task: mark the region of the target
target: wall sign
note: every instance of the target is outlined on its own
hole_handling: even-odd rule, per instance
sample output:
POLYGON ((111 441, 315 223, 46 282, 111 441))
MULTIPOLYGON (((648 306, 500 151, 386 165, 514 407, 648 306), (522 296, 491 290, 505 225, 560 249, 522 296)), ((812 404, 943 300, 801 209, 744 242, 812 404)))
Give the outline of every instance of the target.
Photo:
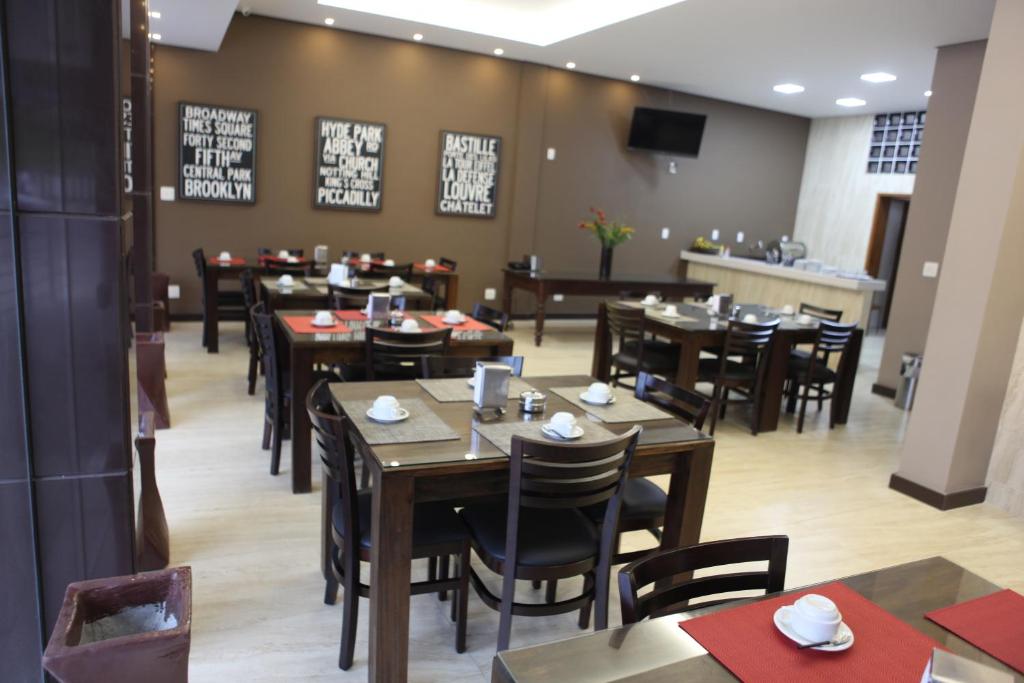
POLYGON ((381 207, 382 169, 383 163, 385 128, 384 124, 320 117, 315 120, 316 162, 314 192, 314 207, 379 211, 381 207))
POLYGON ((486 217, 493 218, 496 213, 497 184, 500 160, 501 137, 446 131, 442 131, 436 212, 442 215, 486 217))
POLYGON ((132 157, 132 137, 133 127, 132 104, 130 97, 122 97, 122 117, 123 173, 123 186, 125 195, 133 192, 132 157))
POLYGON ((257 111, 250 110, 179 102, 179 198, 238 203, 255 203, 255 184, 257 111))

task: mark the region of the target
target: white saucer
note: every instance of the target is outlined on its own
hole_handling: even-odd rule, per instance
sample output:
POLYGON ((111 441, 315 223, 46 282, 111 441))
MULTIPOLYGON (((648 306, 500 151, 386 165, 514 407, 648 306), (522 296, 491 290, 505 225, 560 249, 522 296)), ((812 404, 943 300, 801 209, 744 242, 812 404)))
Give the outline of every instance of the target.
POLYGON ((455 321, 449 320, 442 318, 441 322, 447 325, 453 325, 453 326, 462 324, 467 321, 464 315, 461 320, 455 321))
POLYGON ((374 415, 372 407, 366 411, 367 417, 376 422, 388 424, 393 423, 401 422, 409 417, 409 411, 403 408, 399 408, 397 417, 389 419, 379 418, 374 415))
MULTIPOLYGON (((799 645, 805 645, 813 641, 807 639, 793 631, 789 624, 789 611, 794 608, 790 605, 786 605, 779 608, 773 615, 773 621, 781 633, 799 645)), ((839 652, 849 649, 854 643, 854 634, 846 623, 842 621, 833 640, 842 638, 849 634, 849 639, 845 643, 833 646, 820 646, 807 649, 825 652, 839 652)))
POLYGON ((546 423, 541 426, 542 433, 550 437, 559 440, 574 440, 583 436, 584 432, 583 427, 576 425, 571 436, 566 437, 562 435, 549 426, 550 425, 546 423))
POLYGON ((328 328, 333 327, 337 324, 335 320, 324 324, 318 323, 314 320, 311 320, 311 325, 315 327, 328 328))
POLYGON ((670 318, 678 318, 682 317, 678 311, 675 313, 670 313, 665 310, 660 311, 660 313, 663 317, 670 318))
POLYGON ((661 303, 660 301, 648 302, 641 300, 639 303, 644 306, 655 306, 661 303))
POLYGON ((601 406, 613 404, 615 402, 616 398, 614 394, 610 394, 608 402, 603 402, 593 401, 588 398, 588 392, 582 392, 579 396, 580 400, 588 404, 597 406, 601 406))

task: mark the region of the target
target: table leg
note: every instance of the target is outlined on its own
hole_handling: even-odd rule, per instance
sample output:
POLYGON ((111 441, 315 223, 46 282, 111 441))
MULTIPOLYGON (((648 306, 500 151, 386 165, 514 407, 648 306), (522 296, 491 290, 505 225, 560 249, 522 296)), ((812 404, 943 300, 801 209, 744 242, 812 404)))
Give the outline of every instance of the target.
POLYGON ((458 275, 453 273, 444 279, 445 285, 445 293, 446 309, 458 309, 458 275))
POLYGON ((788 369, 790 352, 793 346, 793 339, 789 334, 782 332, 776 332, 771 348, 768 366, 763 383, 760 410, 760 416, 758 422, 758 432, 777 431, 780 414, 782 409, 782 399, 784 386, 788 369))
POLYGON ((697 382, 698 376, 700 353, 700 346, 691 334, 685 334, 680 340, 680 350, 675 383, 682 388, 693 390, 697 382))
POLYGON ((305 406, 306 397, 312 386, 313 362, 311 354, 306 350, 292 346, 290 350, 291 400, 291 455, 292 489, 293 493, 307 493, 311 491, 311 424, 305 406))
POLYGON ((504 313, 508 314, 511 319, 512 313, 512 298, 514 287, 512 283, 512 280, 508 273, 505 273, 503 278, 502 299, 502 309, 504 313))
POLYGON ((689 452, 681 453, 676 459, 670 481, 661 545, 662 551, 699 543, 710 478, 715 443, 710 442, 689 452))
POLYGON ((862 329, 855 330, 845 351, 841 363, 839 382, 832 400, 839 403, 832 408, 836 411, 836 424, 847 424, 854 386, 859 364, 859 358, 861 350, 863 334, 862 329))
POLYGON ((205 317, 204 331, 208 353, 217 353, 219 349, 219 315, 218 302, 219 280, 218 274, 215 269, 208 267, 206 271, 205 284, 205 317))
POLYGON ((369 610, 369 681, 395 683, 407 681, 409 634, 409 619, 414 479, 403 475, 399 469, 381 470, 378 462, 370 456, 373 475, 371 572, 369 610))
POLYGON ((539 347, 542 342, 545 313, 546 294, 543 283, 538 282, 535 290, 536 302, 535 331, 535 345, 539 347))
POLYGON ((610 336, 608 332, 605 303, 601 302, 599 305, 595 336, 591 375, 602 382, 608 382, 610 378, 610 359, 611 351, 610 336))

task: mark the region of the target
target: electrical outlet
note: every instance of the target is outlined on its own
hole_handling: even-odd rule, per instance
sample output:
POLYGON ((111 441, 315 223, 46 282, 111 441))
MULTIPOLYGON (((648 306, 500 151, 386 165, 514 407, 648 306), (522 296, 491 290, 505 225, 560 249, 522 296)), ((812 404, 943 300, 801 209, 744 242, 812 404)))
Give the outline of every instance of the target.
POLYGON ((180 285, 174 284, 170 284, 168 287, 168 299, 180 299, 180 285))
POLYGON ((546 154, 547 160, 552 161, 556 160, 556 149, 553 147, 549 147, 546 154))
POLYGON ((175 201, 175 186, 161 186, 159 195, 161 201, 175 201))
POLYGON ((744 242, 745 236, 744 232, 742 231, 738 231, 736 237, 736 241, 738 244, 742 244, 744 242))
POLYGON ((554 294, 553 297, 553 301, 556 302, 560 302, 564 301, 564 295, 562 294, 554 294))
POLYGON ((939 262, 927 261, 923 263, 922 276, 928 278, 935 278, 938 276, 939 268, 939 262))
POLYGON ((484 292, 484 299, 489 301, 496 299, 496 288, 486 288, 484 292))
POLYGON ((718 229, 714 229, 711 231, 711 235, 710 237, 711 241, 715 241, 717 242, 720 238, 720 232, 718 229))
POLYGON ((661 240, 665 240, 669 239, 670 232, 670 228, 668 227, 662 227, 661 230, 661 240))

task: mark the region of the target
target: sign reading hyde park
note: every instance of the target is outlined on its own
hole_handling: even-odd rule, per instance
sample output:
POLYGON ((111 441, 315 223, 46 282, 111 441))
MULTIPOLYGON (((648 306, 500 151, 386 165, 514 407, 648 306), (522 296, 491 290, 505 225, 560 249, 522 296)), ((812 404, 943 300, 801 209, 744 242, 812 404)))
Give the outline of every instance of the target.
POLYGON ((382 168, 384 149, 385 126, 380 124, 319 117, 316 121, 316 164, 314 198, 314 206, 334 208, 379 211, 381 207, 382 168))
POLYGON ((255 166, 257 111, 179 102, 179 196, 183 199, 203 200, 242 203, 255 203, 255 166))
POLYGON ((443 215, 489 217, 494 217, 496 212, 496 199, 501 137, 442 131, 437 204, 436 212, 443 215))

